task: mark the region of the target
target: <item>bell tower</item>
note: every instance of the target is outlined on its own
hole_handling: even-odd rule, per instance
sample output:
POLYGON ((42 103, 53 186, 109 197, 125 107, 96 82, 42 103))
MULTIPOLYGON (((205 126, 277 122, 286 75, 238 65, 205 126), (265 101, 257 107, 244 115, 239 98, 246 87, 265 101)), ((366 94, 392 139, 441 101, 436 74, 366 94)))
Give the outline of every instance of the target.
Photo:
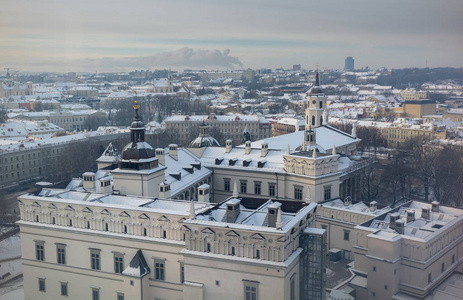
POLYGON ((313 128, 318 127, 327 123, 327 114, 325 113, 326 109, 326 98, 320 86, 319 71, 318 73, 318 69, 316 75, 316 80, 314 86, 308 91, 306 95, 307 102, 306 117, 305 124, 306 130, 313 128))

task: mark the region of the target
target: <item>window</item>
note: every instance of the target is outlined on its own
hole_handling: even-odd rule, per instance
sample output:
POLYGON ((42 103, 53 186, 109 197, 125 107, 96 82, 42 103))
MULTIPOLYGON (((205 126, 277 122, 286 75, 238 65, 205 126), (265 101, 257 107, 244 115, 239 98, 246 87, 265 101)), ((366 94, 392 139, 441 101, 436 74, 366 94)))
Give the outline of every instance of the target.
POLYGON ((36 259, 40 261, 44 261, 44 241, 36 241, 36 259))
POLYGON ((452 257, 452 264, 455 263, 455 254, 453 254, 452 257))
POLYGON ((165 261, 163 260, 155 260, 155 279, 158 280, 165 280, 165 261))
POLYGON ((45 279, 44 278, 40 278, 38 279, 39 291, 44 292, 46 291, 45 283, 45 279))
POLYGON ((117 293, 117 300, 124 300, 124 294, 122 293, 117 293))
POLYGON ((240 181, 240 192, 243 193, 247 193, 247 181, 240 181))
POLYGON ((344 240, 349 241, 349 236, 350 232, 346 230, 344 230, 344 240))
POLYGON ((207 243, 207 252, 211 252, 211 244, 209 243, 207 243))
POLYGON ((261 194, 261 182, 254 182, 254 194, 259 195, 261 194))
POLYGON ((230 191, 230 179, 224 179, 224 190, 226 191, 230 191))
POLYGON ((432 273, 429 273, 428 276, 428 283, 431 283, 432 281, 432 273))
POLYGON ((256 256, 255 254, 256 258, 258 258, 259 260, 260 256, 260 250, 257 249, 256 252, 256 256))
POLYGON ((68 283, 66 282, 61 282, 61 295, 64 296, 68 296, 68 283))
POLYGON ((184 264, 182 261, 180 264, 180 283, 184 283, 185 279, 184 274, 184 264))
POLYGON ((57 263, 60 264, 66 264, 66 260, 65 247, 67 245, 62 244, 58 244, 56 245, 57 249, 57 263))
POLYGON ((268 185, 269 191, 269 196, 275 196, 275 184, 273 183, 269 183, 269 187, 268 185))
POLYGON ((245 300, 257 300, 258 294, 258 282, 250 281, 245 281, 244 290, 245 296, 245 300))
POLYGON ((445 268, 445 263, 442 263, 441 266, 441 272, 444 272, 445 268))
POLYGON ((294 199, 298 200, 302 200, 302 187, 294 187, 294 199))
POLYGON ((290 281, 290 300, 296 300, 296 286, 295 281, 296 273, 295 273, 291 276, 290 281))
POLYGON ((91 269, 96 270, 100 270, 100 250, 98 249, 91 249, 91 269))
POLYGON ((220 286, 220 281, 216 280, 215 283, 217 286, 220 286))
POLYGON ((388 289, 388 285, 384 285, 384 289, 387 290, 388 289))
POLYGON ((324 200, 330 200, 331 198, 331 186, 324 186, 324 200))
POLYGON ((99 289, 95 288, 92 288, 92 300, 100 300, 99 289))
POLYGON ((377 267, 373 266, 373 271, 376 272, 376 268, 377 267))
POLYGON ((114 272, 119 274, 123 272, 124 264, 123 254, 121 253, 115 253, 114 256, 114 272))
POLYGON ((231 247, 231 255, 235 255, 235 247, 231 247))

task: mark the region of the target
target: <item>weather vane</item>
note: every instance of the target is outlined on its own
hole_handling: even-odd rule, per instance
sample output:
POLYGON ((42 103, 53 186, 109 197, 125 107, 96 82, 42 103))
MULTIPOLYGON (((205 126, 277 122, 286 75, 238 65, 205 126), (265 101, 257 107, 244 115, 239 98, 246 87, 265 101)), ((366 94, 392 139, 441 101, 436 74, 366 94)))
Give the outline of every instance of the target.
POLYGON ((135 100, 135 105, 132 107, 136 110, 137 110, 141 107, 138 105, 138 102, 139 101, 135 100))

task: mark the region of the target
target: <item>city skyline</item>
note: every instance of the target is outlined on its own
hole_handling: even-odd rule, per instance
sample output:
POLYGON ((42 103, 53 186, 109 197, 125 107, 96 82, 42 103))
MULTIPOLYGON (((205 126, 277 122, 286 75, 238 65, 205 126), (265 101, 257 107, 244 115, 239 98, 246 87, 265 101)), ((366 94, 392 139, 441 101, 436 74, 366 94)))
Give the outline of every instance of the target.
POLYGON ((458 54, 463 45, 463 38, 459 32, 463 22, 459 17, 462 7, 460 1, 446 1, 445 5, 432 1, 393 1, 372 3, 360 0, 346 2, 337 0, 329 2, 303 1, 252 1, 214 2, 203 0, 193 2, 185 1, 166 2, 138 1, 129 4, 121 1, 100 1, 96 3, 84 0, 79 2, 65 1, 32 1, 10 2, 4 6, 0 15, 0 37, 3 42, 0 46, 0 65, 19 69, 23 71, 85 71, 89 72, 122 71, 141 69, 170 68, 174 70, 193 69, 226 69, 290 67, 294 64, 302 64, 303 68, 312 69, 316 67, 342 69, 346 56, 354 57, 357 67, 380 68, 463 66, 463 58, 458 54))

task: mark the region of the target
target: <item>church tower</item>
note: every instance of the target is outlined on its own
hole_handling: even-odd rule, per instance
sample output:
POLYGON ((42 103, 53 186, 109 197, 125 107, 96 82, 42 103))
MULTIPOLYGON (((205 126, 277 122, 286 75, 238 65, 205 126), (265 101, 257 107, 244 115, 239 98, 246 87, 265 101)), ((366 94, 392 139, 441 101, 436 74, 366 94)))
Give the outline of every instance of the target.
POLYGON ((169 68, 168 77, 168 88, 167 92, 169 93, 173 93, 173 87, 172 76, 171 71, 169 68))
POLYGON ((319 72, 317 70, 316 76, 316 80, 314 85, 307 93, 307 101, 306 117, 305 124, 306 130, 310 130, 312 128, 318 127, 322 125, 327 124, 328 119, 326 111, 326 98, 320 86, 319 72))

